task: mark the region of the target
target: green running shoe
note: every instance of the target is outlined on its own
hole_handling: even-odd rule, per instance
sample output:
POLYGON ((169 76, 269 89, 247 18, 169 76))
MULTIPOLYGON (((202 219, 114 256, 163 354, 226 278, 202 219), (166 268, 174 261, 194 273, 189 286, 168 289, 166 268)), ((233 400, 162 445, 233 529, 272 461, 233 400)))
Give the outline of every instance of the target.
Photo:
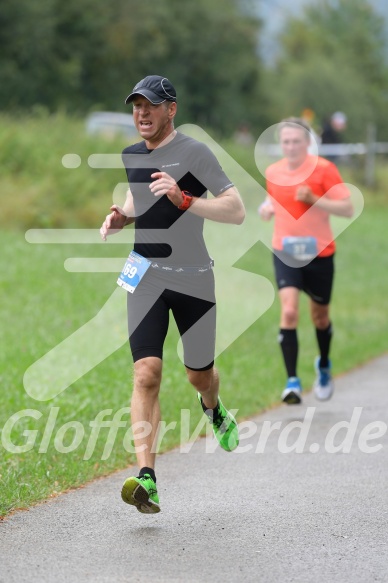
POLYGON ((131 477, 125 480, 122 488, 121 495, 122 498, 125 503, 136 506, 137 510, 142 513, 151 514, 160 512, 159 499, 157 492, 156 484, 149 474, 146 474, 141 477, 131 477))
MULTIPOLYGON (((237 448, 239 444, 239 435, 238 426, 235 418, 223 405, 219 397, 218 402, 217 414, 213 416, 213 411, 209 408, 205 413, 213 426, 213 432, 220 446, 226 451, 230 452, 237 448)), ((203 409, 204 407, 201 395, 198 392, 198 398, 203 409)))

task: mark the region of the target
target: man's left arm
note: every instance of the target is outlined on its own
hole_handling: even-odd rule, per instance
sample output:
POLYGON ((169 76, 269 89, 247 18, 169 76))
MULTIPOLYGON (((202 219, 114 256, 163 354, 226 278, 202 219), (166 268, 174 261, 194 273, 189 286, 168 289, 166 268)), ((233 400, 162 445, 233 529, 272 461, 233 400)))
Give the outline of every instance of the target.
MULTIPOLYGON (((233 185, 214 198, 208 199, 196 197, 192 197, 190 207, 186 210, 200 217, 223 223, 240 224, 244 221, 245 215, 245 209, 240 195, 237 189, 233 185)), ((166 195, 173 204, 179 208, 183 201, 184 197, 180 188, 173 178, 168 173, 162 172, 157 172, 150 175, 153 180, 150 185, 151 192, 156 196, 166 195)))
POLYGON ((188 211, 202 218, 204 218, 218 222, 225 223, 235 224, 239 225, 243 223, 245 216, 245 209, 240 195, 237 189, 234 186, 229 188, 217 196, 208 199, 204 198, 199 198, 193 197, 193 201, 189 207, 188 211))

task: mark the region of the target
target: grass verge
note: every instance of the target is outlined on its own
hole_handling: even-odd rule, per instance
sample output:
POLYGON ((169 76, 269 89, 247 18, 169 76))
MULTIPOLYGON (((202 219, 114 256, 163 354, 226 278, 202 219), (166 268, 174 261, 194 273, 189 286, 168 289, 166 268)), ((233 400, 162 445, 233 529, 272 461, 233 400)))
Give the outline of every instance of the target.
MULTIPOLYGON (((0 232, 2 301, 0 306, 2 347, 0 358, 0 378, 2 390, 0 413, 2 436, 0 468, 0 516, 31 504, 133 463, 128 436, 129 422, 128 408, 131 390, 132 370, 129 348, 126 343, 75 382, 61 394, 49 401, 38 401, 28 396, 23 385, 23 376, 28 367, 95 316, 116 288, 114 273, 69 273, 63 267, 68 257, 126 257, 129 245, 33 245, 26 242, 23 229, 33 226, 99 226, 109 204, 109 194, 117 181, 123 180, 122 172, 105 177, 100 173, 90 175, 87 167, 81 171, 88 173, 86 187, 80 174, 75 185, 68 184, 69 169, 61 177, 47 178, 51 185, 47 192, 42 186, 42 173, 47 175, 51 163, 57 168, 58 152, 45 146, 27 169, 21 156, 17 165, 9 169, 1 185, 8 212, 2 223, 16 227, 0 232), (120 410, 124 426, 117 428, 117 435, 109 441, 109 427, 102 427, 97 435, 93 426, 94 420, 103 410, 108 421, 120 410), (21 212, 12 224, 12 201, 21 212), (39 200, 38 207, 30 201, 34 188, 39 200), (79 211, 85 203, 90 212, 80 216, 79 211), (50 193, 59 190, 61 196, 50 198, 50 193), (31 177, 36 170, 36 185, 31 177)), ((384 253, 385 245, 387 196, 365 192, 366 205, 362 215, 339 236, 332 314, 334 324, 333 357, 335 374, 339 374, 386 351, 386 332, 387 310, 385 296, 388 285, 388 256, 384 253)), ((238 408, 238 418, 248 417, 278 403, 285 378, 277 342, 279 308, 276 298, 274 304, 245 330, 216 360, 222 380, 223 401, 231 408, 238 408)), ((163 420, 175 426, 165 434, 160 451, 165 451, 181 442, 183 427, 180 421, 182 408, 192 411, 189 433, 183 433, 183 440, 190 436, 201 419, 201 411, 176 355, 177 333, 173 324, 167 338, 161 398, 163 420)), ((314 332, 308 318, 306 297, 301 298, 300 346, 299 372, 306 389, 311 386, 314 374, 312 365, 316 352, 314 332)), ((258 241, 235 264, 241 270, 260 275, 274 283, 270 251, 258 241)), ((250 225, 254 225, 258 194, 252 191, 246 199, 250 225)), ((238 305, 242 316, 258 298, 252 294, 238 305)), ((95 153, 95 141, 90 141, 76 152, 85 157, 88 148, 95 153)), ((24 154, 28 159, 33 143, 28 135, 25 139, 24 154)), ((74 142, 65 140, 61 152, 74 151, 74 142)), ((344 177, 351 183, 352 177, 345 168, 344 177)), ((117 323, 106 321, 107 329, 117 323)), ((117 152, 118 144, 107 147, 117 152)), ((241 164, 246 154, 240 152, 241 164)), ((75 360, 83 354, 73 354, 75 360)))

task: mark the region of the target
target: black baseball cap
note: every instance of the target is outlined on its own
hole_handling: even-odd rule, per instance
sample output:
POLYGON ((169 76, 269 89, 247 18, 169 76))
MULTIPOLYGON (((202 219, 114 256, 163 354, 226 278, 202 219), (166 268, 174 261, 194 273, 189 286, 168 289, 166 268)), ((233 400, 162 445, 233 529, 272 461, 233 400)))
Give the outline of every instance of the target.
POLYGON ((170 81, 164 77, 156 75, 150 75, 138 82, 129 96, 125 99, 125 103, 128 104, 134 99, 135 95, 141 95, 145 97, 153 104, 160 104, 167 100, 168 101, 177 102, 176 92, 170 81))

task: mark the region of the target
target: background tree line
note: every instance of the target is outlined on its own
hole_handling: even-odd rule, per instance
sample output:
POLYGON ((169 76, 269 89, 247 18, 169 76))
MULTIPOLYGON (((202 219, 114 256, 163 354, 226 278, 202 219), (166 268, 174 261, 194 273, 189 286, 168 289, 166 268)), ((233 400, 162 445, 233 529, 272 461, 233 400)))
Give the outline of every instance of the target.
POLYGON ((373 121, 379 125, 379 139, 388 140, 388 65, 386 59, 383 22, 366 0, 318 0, 307 7, 299 18, 290 18, 280 39, 280 57, 270 66, 263 62, 258 49, 262 27, 257 8, 262 0, 197 0, 193 2, 178 0, 113 0, 109 2, 102 0, 42 0, 38 2, 3 0, 0 21, 0 110, 20 112, 41 104, 51 111, 62 109, 70 113, 83 114, 91 109, 109 109, 125 112, 124 99, 137 80, 148 74, 159 73, 170 77, 179 92, 179 123, 196 123, 228 136, 243 122, 249 123, 255 135, 285 115, 299 115, 304 108, 311 108, 319 121, 336 110, 343 110, 348 116, 348 139, 364 140, 366 123, 373 121))

